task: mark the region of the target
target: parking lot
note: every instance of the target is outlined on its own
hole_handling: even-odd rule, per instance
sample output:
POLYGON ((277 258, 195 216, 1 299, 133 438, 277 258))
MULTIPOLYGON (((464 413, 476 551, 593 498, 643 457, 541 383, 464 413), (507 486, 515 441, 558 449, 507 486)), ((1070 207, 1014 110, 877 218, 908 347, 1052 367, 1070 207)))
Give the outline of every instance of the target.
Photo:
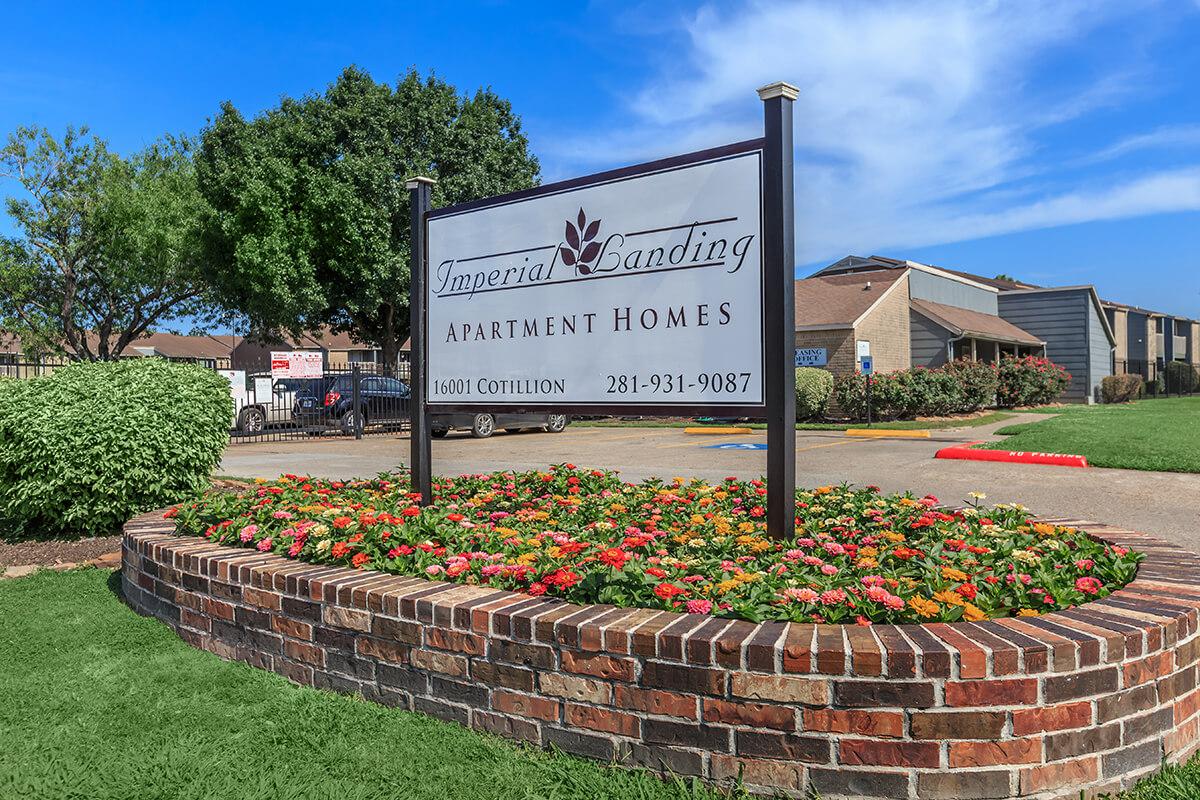
MULTIPOLYGON (((887 491, 931 493, 947 504, 967 502, 969 491, 987 492, 987 503, 1018 501, 1044 516, 1066 515, 1147 530, 1200 550, 1200 475, 937 460, 932 455, 950 443, 992 438, 989 427, 935 432, 932 439, 856 439, 837 432, 797 432, 797 483, 803 487, 845 482, 878 486, 887 491)), ((561 434, 534 433, 502 434, 481 441, 459 433, 432 443, 434 473, 450 474, 501 469, 538 469, 560 461, 619 470, 625 478, 694 476, 717 481, 725 476, 756 477, 765 472, 765 449, 715 449, 720 444, 766 444, 765 431, 733 436, 691 435, 672 428, 600 428, 571 426, 561 434)), ((409 442, 405 433, 355 441, 339 436, 238 446, 228 450, 219 470, 225 475, 270 478, 284 472, 330 477, 368 477, 407 463, 409 442)))

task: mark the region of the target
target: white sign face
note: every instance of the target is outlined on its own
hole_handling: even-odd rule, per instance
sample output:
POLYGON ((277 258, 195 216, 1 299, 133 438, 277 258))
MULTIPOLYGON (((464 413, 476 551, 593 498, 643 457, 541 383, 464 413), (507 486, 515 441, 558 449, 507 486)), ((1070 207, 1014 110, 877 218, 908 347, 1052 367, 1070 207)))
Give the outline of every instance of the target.
POLYGON ((273 396, 273 387, 272 378, 264 377, 256 377, 254 380, 254 390, 256 402, 263 403, 268 403, 272 402, 273 396))
POLYGON ((870 342, 867 340, 856 340, 856 355, 859 360, 870 357, 871 354, 870 349, 870 342))
POLYGON ((761 150, 750 150, 636 174, 616 174, 579 188, 567 188, 429 217, 427 282, 428 402, 435 404, 538 404, 568 406, 760 406, 764 401, 761 150))
POLYGON ((272 351, 271 356, 271 373, 273 379, 284 378, 319 378, 323 376, 323 358, 321 352, 311 351, 300 351, 284 352, 272 351))
POLYGON ((795 367, 821 367, 827 365, 827 348, 795 348, 795 367))

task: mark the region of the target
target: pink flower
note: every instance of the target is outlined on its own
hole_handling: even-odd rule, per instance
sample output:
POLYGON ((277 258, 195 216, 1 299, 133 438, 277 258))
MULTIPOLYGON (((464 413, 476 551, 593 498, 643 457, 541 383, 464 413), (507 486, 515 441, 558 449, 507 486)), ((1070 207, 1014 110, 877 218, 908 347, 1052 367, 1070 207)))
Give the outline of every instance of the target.
POLYGON ((686 602, 686 611, 691 614, 707 614, 711 612, 713 606, 712 602, 706 599, 693 599, 686 602))
POLYGON ((273 512, 272 516, 276 519, 293 519, 293 513, 286 511, 281 510, 273 512))
POLYGON ((434 576, 441 574, 445 569, 439 565, 431 565, 426 567, 425 571, 427 575, 434 576))
POLYGON ((823 591, 820 596, 820 601, 822 605, 836 605, 845 601, 846 597, 844 592, 837 589, 823 591))
POLYGON ((305 543, 303 539, 298 539, 289 547, 288 554, 289 556, 294 558, 298 556, 303 549, 305 543))
POLYGON ((871 587, 881 587, 885 582, 883 577, 878 575, 867 575, 862 578, 861 582, 864 586, 871 587))
POLYGON ((1089 595, 1096 595, 1102 587, 1102 583, 1098 578, 1088 576, 1078 578, 1075 582, 1075 588, 1082 593, 1089 595))
POLYGON ((268 537, 260 541, 257 545, 257 549, 261 552, 266 552, 270 550, 272 546, 273 542, 272 538, 268 537))
POLYGON ((253 524, 245 526, 240 532, 239 537, 240 541, 244 543, 250 541, 258 531, 258 527, 253 524))
POLYGON ((840 570, 835 566, 830 564, 826 564, 821 567, 821 571, 824 575, 828 576, 832 576, 837 574, 840 570))
POLYGON ((819 596, 814 590, 807 588, 788 588, 783 590, 782 594, 789 599, 796 602, 807 603, 815 602, 819 596))
POLYGON ((469 563, 464 560, 460 561, 457 561, 450 565, 446 570, 446 574, 451 577, 458 576, 469 569, 469 563))

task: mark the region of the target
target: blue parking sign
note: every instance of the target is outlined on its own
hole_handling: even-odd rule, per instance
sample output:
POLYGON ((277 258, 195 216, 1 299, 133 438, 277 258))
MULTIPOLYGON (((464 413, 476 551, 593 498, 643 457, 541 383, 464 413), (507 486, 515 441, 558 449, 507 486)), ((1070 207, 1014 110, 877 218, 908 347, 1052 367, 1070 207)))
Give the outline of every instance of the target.
POLYGON ((871 375, 873 372, 873 359, 870 357, 865 357, 860 360, 860 370, 863 375, 871 375))

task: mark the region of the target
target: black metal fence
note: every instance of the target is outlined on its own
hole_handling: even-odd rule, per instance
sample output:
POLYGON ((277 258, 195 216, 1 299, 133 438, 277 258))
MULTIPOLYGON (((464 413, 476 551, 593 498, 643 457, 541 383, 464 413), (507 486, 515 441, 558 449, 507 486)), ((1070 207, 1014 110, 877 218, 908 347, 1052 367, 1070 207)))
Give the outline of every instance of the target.
POLYGON ((1116 359, 1114 363, 1114 374, 1138 374, 1143 380, 1143 398, 1160 398, 1200 395, 1200 369, 1195 365, 1182 361, 1165 362, 1131 359, 1126 360, 1116 359))
POLYGON ((362 436, 388 434, 407 429, 409 422, 409 393, 407 364, 401 364, 388 375, 379 363, 364 362, 323 369, 321 377, 303 378, 272 377, 270 365, 241 365, 237 371, 223 371, 230 379, 236 408, 231 430, 231 444, 324 436, 362 436))

